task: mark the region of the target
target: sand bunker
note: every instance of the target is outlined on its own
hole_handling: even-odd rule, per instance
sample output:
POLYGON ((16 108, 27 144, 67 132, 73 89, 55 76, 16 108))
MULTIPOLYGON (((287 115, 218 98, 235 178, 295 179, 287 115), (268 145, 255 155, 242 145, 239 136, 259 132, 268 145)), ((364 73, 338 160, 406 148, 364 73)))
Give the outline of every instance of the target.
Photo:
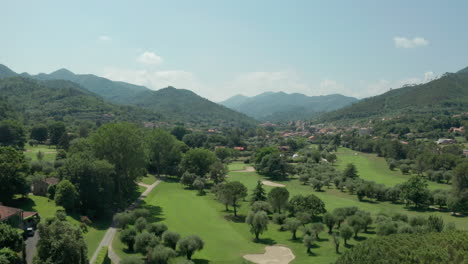
POLYGON ((282 246, 266 246, 264 254, 254 254, 244 255, 244 258, 249 261, 259 264, 287 264, 291 262, 295 257, 291 250, 289 248, 282 246))
POLYGON ((266 181, 262 181, 262 184, 273 187, 285 187, 285 185, 269 181, 265 180, 266 181))
POLYGON ((236 170, 233 172, 255 172, 255 168, 251 166, 247 166, 242 170, 236 170))

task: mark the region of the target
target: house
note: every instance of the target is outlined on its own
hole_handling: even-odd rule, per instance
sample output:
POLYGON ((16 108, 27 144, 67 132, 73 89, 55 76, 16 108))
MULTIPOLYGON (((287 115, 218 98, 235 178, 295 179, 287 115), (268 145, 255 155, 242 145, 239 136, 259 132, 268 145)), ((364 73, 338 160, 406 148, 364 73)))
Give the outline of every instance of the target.
POLYGON ((452 139, 440 139, 435 142, 438 144, 446 145, 449 144, 455 144, 457 143, 456 140, 452 139))
POLYGON ((464 133, 465 129, 464 126, 462 126, 458 128, 456 127, 451 127, 449 130, 449 132, 454 133, 460 133, 460 134, 464 133))
POLYGON ((235 150, 243 151, 246 149, 243 147, 234 147, 235 150))
POLYGON ((311 136, 307 139, 309 139, 309 141, 314 141, 315 140, 315 136, 311 136))
POLYGON ((463 154, 466 156, 464 157, 468 157, 468 149, 464 149, 463 152, 463 154))
POLYGON ((59 179, 57 178, 49 177, 51 178, 46 178, 42 180, 34 182, 32 187, 32 191, 34 195, 46 196, 49 186, 51 186, 55 185, 59 183, 59 179))
POLYGON ((6 223, 14 227, 22 228, 26 228, 35 225, 39 221, 39 216, 37 212, 29 211, 23 211, 22 209, 16 208, 0 205, 0 222, 6 223))
POLYGON ((288 146, 280 146, 279 145, 278 150, 283 151, 289 151, 290 147, 288 146))

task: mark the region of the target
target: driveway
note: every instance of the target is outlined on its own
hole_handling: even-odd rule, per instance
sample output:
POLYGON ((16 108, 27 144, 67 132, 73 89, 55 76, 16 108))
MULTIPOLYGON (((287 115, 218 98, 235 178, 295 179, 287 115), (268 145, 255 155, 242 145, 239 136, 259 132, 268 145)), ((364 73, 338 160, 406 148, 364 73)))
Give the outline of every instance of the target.
POLYGON ((29 236, 25 242, 26 258, 26 260, 27 264, 32 264, 33 262, 33 258, 36 250, 36 246, 39 240, 39 232, 36 230, 35 229, 34 236, 30 237, 29 236))

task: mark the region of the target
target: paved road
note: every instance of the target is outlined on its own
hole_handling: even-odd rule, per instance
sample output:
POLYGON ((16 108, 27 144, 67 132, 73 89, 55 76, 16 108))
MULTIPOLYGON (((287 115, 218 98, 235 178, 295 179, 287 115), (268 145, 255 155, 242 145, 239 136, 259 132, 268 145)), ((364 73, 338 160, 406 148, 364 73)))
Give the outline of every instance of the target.
POLYGON ((36 230, 35 229, 34 236, 30 237, 28 237, 25 243, 26 245, 26 260, 27 264, 32 264, 33 262, 33 258, 36 250, 36 246, 39 240, 39 232, 36 230))
MULTIPOLYGON (((117 231, 117 228, 113 222, 110 228, 109 227, 99 245, 93 255, 90 261, 91 264, 94 264, 99 252, 104 246, 108 246, 108 255, 111 260, 113 264, 120 264, 120 258, 113 251, 111 245, 117 231)), ((158 180, 151 185, 142 184, 138 184, 147 188, 139 197, 136 201, 131 204, 126 210, 132 210, 136 208, 147 196, 147 195, 162 181, 158 180)))

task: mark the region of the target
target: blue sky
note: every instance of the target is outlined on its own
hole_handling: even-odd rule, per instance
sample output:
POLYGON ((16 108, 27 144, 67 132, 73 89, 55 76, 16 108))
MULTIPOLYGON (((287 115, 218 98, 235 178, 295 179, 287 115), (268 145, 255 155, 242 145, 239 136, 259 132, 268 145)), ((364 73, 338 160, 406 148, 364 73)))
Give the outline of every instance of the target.
POLYGON ((51 72, 62 67, 77 73, 91 73, 117 80, 141 84, 153 89, 159 89, 169 85, 192 90, 207 98, 218 101, 236 94, 254 95, 267 91, 299 92, 309 95, 340 93, 361 98, 378 94, 407 83, 425 82, 447 72, 453 72, 468 66, 468 36, 466 32, 468 23, 468 1, 285 1, 261 0, 239 1, 204 0, 196 1, 136 1, 14 1, 0 0, 0 62, 18 72, 51 72))

